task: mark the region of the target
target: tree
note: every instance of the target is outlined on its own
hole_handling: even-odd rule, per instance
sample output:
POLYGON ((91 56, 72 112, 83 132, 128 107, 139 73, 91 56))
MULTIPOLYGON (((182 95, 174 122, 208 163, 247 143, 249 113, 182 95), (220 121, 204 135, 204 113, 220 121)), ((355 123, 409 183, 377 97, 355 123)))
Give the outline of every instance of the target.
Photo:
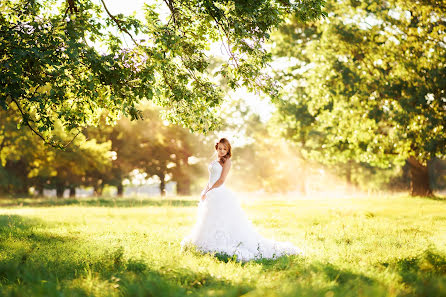
POLYGON ((388 168, 394 164, 401 165, 407 162, 409 166, 411 195, 432 195, 427 166, 433 157, 444 158, 446 153, 445 121, 446 115, 446 98, 445 94, 446 78, 446 47, 443 41, 446 37, 445 4, 440 1, 428 1, 410 2, 397 0, 381 2, 352 0, 345 2, 330 1, 326 6, 330 13, 328 19, 305 25, 295 20, 282 27, 281 32, 275 36, 277 57, 293 58, 294 67, 279 75, 286 91, 284 97, 276 102, 279 110, 278 118, 282 125, 282 133, 300 145, 305 156, 329 164, 346 163, 350 161, 366 163, 373 166, 388 168))
MULTIPOLYGON (((66 151, 51 148, 52 157, 51 162, 46 165, 55 173, 47 177, 46 184, 51 188, 55 188, 57 197, 63 197, 65 189, 69 189, 69 196, 74 198, 76 194, 75 189, 84 185, 88 186, 88 178, 93 176, 93 172, 97 176, 104 174, 110 170, 112 161, 110 152, 111 146, 110 140, 100 143, 95 139, 86 139, 85 134, 80 134, 74 141, 74 145, 76 145, 76 149, 72 151, 66 151)), ((36 170, 36 176, 45 176, 40 172, 47 171, 42 163, 36 170)))
MULTIPOLYGON (((202 146, 201 136, 194 134, 180 126, 165 123, 160 117, 160 109, 152 105, 138 106, 144 116, 144 120, 131 121, 126 118, 122 118, 113 126, 106 125, 104 119, 99 127, 90 127, 86 132, 87 137, 103 142, 110 141, 114 156, 110 170, 100 173, 94 172, 87 172, 87 180, 90 185, 111 185, 118 187, 118 195, 123 195, 123 180, 130 177, 131 172, 135 169, 145 173, 150 177, 157 175, 160 181, 160 192, 165 194, 165 184, 168 177, 177 183, 177 194, 184 195, 190 195, 190 187, 194 179, 201 171, 201 167, 190 163, 189 158, 194 157, 199 158, 202 146)), ((101 187, 97 186, 98 195, 101 187)))
POLYGON ((171 162, 168 166, 169 168, 169 172, 172 176, 172 181, 176 181, 176 191, 178 195, 190 195, 192 185, 196 184, 199 175, 203 174, 203 164, 194 163, 190 160, 194 158, 199 161, 206 152, 208 152, 208 147, 205 147, 203 143, 203 136, 194 134, 183 128, 178 126, 169 126, 161 129, 162 133, 166 138, 171 156, 171 162))
POLYGON ((28 189, 31 185, 28 176, 32 168, 33 161, 41 156, 40 152, 43 147, 42 143, 37 150, 30 131, 24 134, 16 128, 15 121, 19 118, 19 114, 9 113, 6 117, 6 112, 2 111, 0 113, 0 172, 0 193, 3 193, 17 195, 28 195, 28 189))
MULTIPOLYGON (((34 187, 41 196, 44 188, 56 189, 57 197, 62 197, 65 189, 70 189, 70 197, 75 196, 75 188, 83 184, 86 173, 94 170, 98 172, 106 172, 111 162, 110 153, 110 142, 99 143, 94 139, 86 139, 82 133, 63 150, 56 149, 46 145, 28 129, 22 128, 18 130, 16 122, 21 115, 15 106, 8 111, 0 110, 0 157, 1 161, 0 168, 0 192, 18 195, 28 195, 29 187, 34 187)), ((65 134, 60 124, 56 123, 54 132, 61 141, 67 142, 70 135, 65 134)))
POLYGON ((7 111, 14 104, 21 112, 21 124, 29 127, 36 134, 53 146, 64 147, 51 136, 56 119, 60 120, 64 128, 76 135, 85 126, 97 124, 102 110, 106 110, 108 120, 113 123, 121 112, 132 119, 139 119, 142 115, 135 105, 142 99, 152 100, 165 108, 167 117, 172 121, 183 125, 195 131, 207 131, 215 128, 219 121, 213 113, 222 100, 222 94, 217 85, 208 80, 206 51, 212 42, 222 41, 230 58, 215 75, 222 75, 229 78, 230 86, 234 88, 242 84, 275 95, 275 89, 271 79, 261 71, 271 57, 262 46, 272 30, 285 19, 285 14, 293 14, 300 20, 310 20, 322 16, 323 0, 299 1, 298 5, 289 1, 261 0, 237 1, 181 0, 175 1, 167 0, 144 6, 145 21, 121 14, 112 15, 103 0, 99 5, 90 0, 74 0, 63 2, 55 10, 54 1, 44 0, 4 0, 0 7, 0 106, 7 111), (158 5, 164 5, 170 12, 169 18, 163 21, 157 10, 158 5), (127 39, 132 46, 124 45, 127 39))
POLYGON ((161 120, 159 116, 159 109, 149 108, 145 107, 143 111, 148 120, 126 123, 132 126, 133 133, 129 133, 137 143, 134 147, 134 154, 128 158, 135 168, 145 173, 149 176, 158 176, 160 183, 160 189, 161 195, 165 195, 165 185, 168 177, 177 183, 177 194, 184 195, 189 195, 192 181, 201 171, 201 167, 195 164, 189 162, 191 156, 199 159, 202 148, 200 136, 193 134, 186 129, 177 125, 168 125, 161 120))

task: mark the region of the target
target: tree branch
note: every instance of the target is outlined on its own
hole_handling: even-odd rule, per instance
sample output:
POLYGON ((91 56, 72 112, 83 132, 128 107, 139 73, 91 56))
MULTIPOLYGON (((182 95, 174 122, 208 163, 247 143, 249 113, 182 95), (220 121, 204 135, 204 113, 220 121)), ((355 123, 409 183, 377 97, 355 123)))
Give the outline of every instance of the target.
POLYGON ((79 135, 81 131, 79 129, 79 131, 67 144, 63 145, 59 144, 55 144, 55 142, 50 142, 43 136, 31 126, 28 120, 25 120, 26 116, 25 112, 22 109, 19 103, 13 98, 10 99, 16 104, 16 105, 18 109, 22 116, 22 118, 27 126, 31 129, 32 132, 40 138, 47 144, 54 148, 59 149, 66 149, 68 145, 72 143, 73 140, 79 135))
MULTIPOLYGON (((175 16, 175 8, 173 4, 173 1, 167 0, 163 0, 168 7, 171 12, 171 19, 172 19, 174 24, 176 25, 177 23, 175 16)), ((169 18, 168 24, 170 23, 170 19, 169 18)))
POLYGON ((2 143, 1 141, 0 148, 0 154, 1 152, 2 151, 4 146, 5 146, 6 140, 6 136, 3 136, 2 143))
POLYGON ((128 30, 122 27, 119 20, 114 16, 110 13, 104 1, 102 0, 101 1, 105 10, 109 16, 117 25, 119 29, 123 32, 124 32, 131 38, 135 45, 139 45, 133 37, 129 32, 128 30))

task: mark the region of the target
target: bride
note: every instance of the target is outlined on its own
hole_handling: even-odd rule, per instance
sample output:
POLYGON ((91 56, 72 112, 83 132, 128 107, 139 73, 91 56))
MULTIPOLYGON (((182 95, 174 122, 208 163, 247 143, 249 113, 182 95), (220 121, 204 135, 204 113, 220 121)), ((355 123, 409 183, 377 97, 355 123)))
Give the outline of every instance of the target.
POLYGON ((276 258, 284 255, 299 254, 303 255, 302 250, 296 247, 289 242, 279 242, 269 239, 263 237, 257 232, 239 204, 237 199, 232 192, 225 187, 224 182, 231 167, 231 146, 229 142, 226 138, 222 138, 216 143, 215 148, 219 157, 210 163, 208 168, 210 173, 209 182, 206 187, 202 192, 201 200, 198 205, 198 215, 197 220, 190 234, 183 239, 181 243, 181 249, 184 250, 186 246, 194 246, 199 250, 203 252, 218 253, 225 254, 231 257, 235 255, 237 260, 244 261, 263 258, 276 258))

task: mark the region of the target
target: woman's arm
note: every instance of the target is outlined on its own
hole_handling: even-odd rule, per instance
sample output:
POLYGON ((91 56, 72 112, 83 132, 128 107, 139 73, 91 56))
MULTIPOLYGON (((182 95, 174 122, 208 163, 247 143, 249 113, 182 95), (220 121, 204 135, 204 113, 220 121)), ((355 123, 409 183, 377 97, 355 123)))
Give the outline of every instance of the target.
POLYGON ((204 200, 206 196, 205 196, 209 188, 209 182, 208 182, 205 188, 201 193, 201 200, 204 200))
POLYGON ((202 193, 203 196, 205 192, 206 193, 209 187, 209 182, 208 182, 205 188, 201 193, 202 193))
POLYGON ((231 166, 231 161, 229 158, 228 161, 227 159, 223 165, 223 167, 222 172, 220 177, 214 184, 214 185, 205 192, 204 195, 211 190, 220 186, 223 184, 229 172, 229 170, 231 166))

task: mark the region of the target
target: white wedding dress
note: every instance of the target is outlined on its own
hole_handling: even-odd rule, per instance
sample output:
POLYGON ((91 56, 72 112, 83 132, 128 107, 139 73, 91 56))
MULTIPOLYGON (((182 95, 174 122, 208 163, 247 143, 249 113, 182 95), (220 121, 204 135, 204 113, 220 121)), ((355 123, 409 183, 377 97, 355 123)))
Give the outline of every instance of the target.
MULTIPOLYGON (((281 256, 286 255, 298 254, 303 255, 303 251, 289 242, 279 242, 265 238, 258 234, 239 204, 238 200, 232 192, 226 188, 224 184, 213 189, 206 194, 206 199, 198 203, 198 215, 197 220, 190 234, 183 239, 181 243, 181 249, 184 250, 188 245, 195 246, 200 252, 211 253, 218 253, 230 256, 236 255, 237 261, 248 261, 254 259, 267 258, 274 259, 281 256)), ((209 188, 219 179, 222 171, 222 167, 218 161, 215 160, 209 164, 210 179, 209 177, 209 188)))

